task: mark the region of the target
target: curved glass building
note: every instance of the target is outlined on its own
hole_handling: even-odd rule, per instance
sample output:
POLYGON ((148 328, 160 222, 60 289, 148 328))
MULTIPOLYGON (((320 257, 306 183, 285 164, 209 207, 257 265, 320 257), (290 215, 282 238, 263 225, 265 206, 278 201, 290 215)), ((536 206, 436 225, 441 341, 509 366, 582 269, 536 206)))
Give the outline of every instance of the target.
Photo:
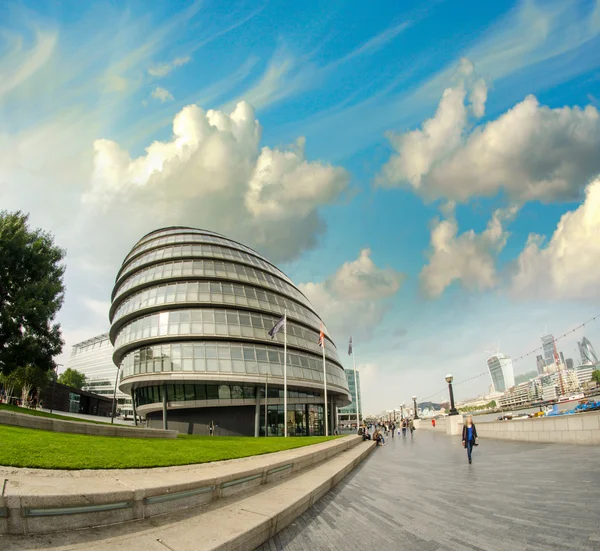
MULTIPOLYGON (((308 300, 283 272, 249 247, 210 231, 184 227, 169 227, 149 233, 140 240, 126 257, 116 277, 110 312, 110 339, 114 346, 113 362, 121 367, 120 390, 132 395, 137 415, 146 417, 148 426, 165 427, 189 434, 254 435, 282 435, 286 418, 289 435, 324 435, 323 351, 318 344, 321 320, 308 300), (287 314, 287 355, 288 412, 284 417, 283 400, 284 335, 282 330, 273 339, 267 334, 286 310, 287 314)), ((335 425, 336 409, 351 402, 346 377, 335 347, 325 331, 325 349, 330 433, 335 425)))
POLYGON ((594 365, 598 363, 598 358, 596 353, 594 349, 589 340, 585 337, 583 337, 582 341, 577 343, 578 345, 581 357, 581 361, 582 365, 594 365))
POLYGON ((514 373, 512 359, 504 354, 498 353, 489 358, 487 362, 488 368, 492 381, 493 387, 495 392, 504 392, 515 386, 514 373))

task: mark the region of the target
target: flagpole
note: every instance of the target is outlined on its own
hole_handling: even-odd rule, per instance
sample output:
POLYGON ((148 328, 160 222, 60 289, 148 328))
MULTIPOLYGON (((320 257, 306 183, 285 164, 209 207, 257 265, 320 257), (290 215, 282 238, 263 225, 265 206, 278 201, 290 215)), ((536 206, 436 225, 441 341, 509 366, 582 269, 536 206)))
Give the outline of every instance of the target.
POLYGON ((325 436, 328 436, 328 414, 327 391, 326 369, 325 348, 325 336, 323 335, 322 347, 323 351, 323 361, 324 383, 324 403, 325 407, 324 411, 325 415, 325 436))
POLYGON ((355 394, 356 398, 357 418, 357 432, 360 426, 360 420, 359 413, 360 411, 358 393, 358 384, 356 368, 355 359, 354 344, 353 342, 352 346, 353 368, 354 372, 355 394))
POLYGON ((284 437, 288 437, 287 420, 287 308, 284 311, 284 437))
POLYGON ((268 379, 269 373, 266 374, 265 393, 265 437, 269 436, 268 435, 268 379))

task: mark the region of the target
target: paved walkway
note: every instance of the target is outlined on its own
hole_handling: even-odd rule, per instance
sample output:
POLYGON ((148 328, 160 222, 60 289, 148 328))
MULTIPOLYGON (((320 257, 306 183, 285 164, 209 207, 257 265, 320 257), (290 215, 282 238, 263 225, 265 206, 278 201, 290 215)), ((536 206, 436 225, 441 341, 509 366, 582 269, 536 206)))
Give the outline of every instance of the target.
POLYGON ((469 465, 459 439, 424 431, 415 431, 414 439, 398 437, 389 439, 386 446, 376 449, 366 461, 331 492, 279 534, 258 549, 262 551, 374 550, 415 551, 542 551, 600 550, 600 449, 596 446, 572 446, 553 444, 535 444, 481 439, 481 445, 475 449, 473 464, 469 465))

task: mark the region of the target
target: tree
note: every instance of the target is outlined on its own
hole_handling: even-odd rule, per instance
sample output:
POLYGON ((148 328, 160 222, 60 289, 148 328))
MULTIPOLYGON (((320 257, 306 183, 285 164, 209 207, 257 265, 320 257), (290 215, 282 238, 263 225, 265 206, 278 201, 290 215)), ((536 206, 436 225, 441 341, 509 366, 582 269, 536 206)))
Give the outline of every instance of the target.
POLYGON ((7 375, 0 373, 0 384, 3 388, 6 396, 7 403, 10 403, 10 399, 13 397, 13 393, 18 382, 15 372, 12 372, 7 375))
POLYGON ((22 404, 25 405, 32 390, 45 386, 49 381, 50 372, 41 368, 29 365, 27 366, 19 366, 14 372, 17 384, 21 387, 21 396, 22 404))
POLYGON ((592 381, 596 381, 595 382, 600 384, 600 371, 599 369, 595 369, 592 373, 592 381))
POLYGON ((86 379, 85 375, 82 373, 68 367, 63 373, 61 373, 57 380, 58 383, 75 388, 80 389, 85 385, 86 379))
POLYGON ((0 211, 0 371, 6 375, 24 365, 36 366, 44 371, 57 368, 52 358, 61 353, 63 344, 59 325, 54 319, 64 300, 64 290, 63 277, 65 268, 62 262, 66 252, 55 245, 51 235, 39 229, 31 230, 28 225, 28 216, 19 211, 14 213, 0 211))

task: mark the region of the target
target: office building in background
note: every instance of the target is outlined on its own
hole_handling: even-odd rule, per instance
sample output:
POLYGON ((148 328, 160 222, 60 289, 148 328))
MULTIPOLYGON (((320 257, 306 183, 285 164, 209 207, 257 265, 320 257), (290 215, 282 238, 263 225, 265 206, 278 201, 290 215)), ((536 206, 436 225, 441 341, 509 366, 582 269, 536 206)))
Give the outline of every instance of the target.
POLYGON ((495 392, 503 392, 515 386, 514 372, 512 360, 510 357, 500 353, 490 356, 487 363, 492 382, 495 392))
MULTIPOLYGON (((356 424, 356 414, 357 410, 356 397, 356 389, 354 377, 354 372, 351 368, 346 371, 346 376, 350 393, 353 401, 350 405, 339 409, 339 413, 338 424, 346 425, 351 424, 356 424)), ((360 374, 357 370, 356 375, 358 386, 358 398, 360 411, 359 414, 359 419, 363 419, 362 410, 362 398, 360 384, 360 374)))
POLYGON ((598 358, 596 353, 594 349, 589 340, 585 337, 583 337, 582 341, 577 343, 578 345, 581 357, 581 361, 582 365, 594 365, 598 363, 598 358))
MULTIPOLYGON (((112 359, 113 353, 113 348, 107 332, 76 344, 72 348, 71 355, 67 362, 66 367, 76 370, 86 376, 86 383, 81 389, 113 400, 117 373, 117 368, 112 359)), ((117 413, 126 418, 132 418, 133 410, 131 396, 124 393, 117 389, 117 413)))

